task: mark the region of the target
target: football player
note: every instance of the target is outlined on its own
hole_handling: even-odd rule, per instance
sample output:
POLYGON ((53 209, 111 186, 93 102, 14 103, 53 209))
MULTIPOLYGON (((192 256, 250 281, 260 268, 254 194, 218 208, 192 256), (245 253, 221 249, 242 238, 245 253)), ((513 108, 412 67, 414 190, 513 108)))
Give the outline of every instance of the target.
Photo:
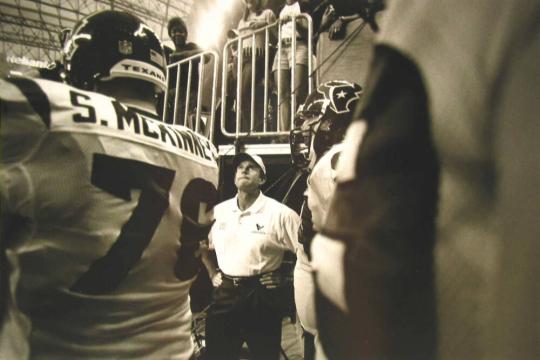
POLYGON ((67 69, 71 86, 57 82, 19 78, 0 80, 2 166, 0 170, 2 215, 3 303, 0 339, 0 359, 50 358, 93 358, 188 359, 192 356, 191 319, 188 292, 199 265, 194 253, 199 241, 207 237, 209 211, 215 201, 217 178, 216 150, 207 139, 184 127, 165 124, 157 118, 153 99, 166 87, 164 49, 153 31, 132 14, 114 11, 102 11, 83 18, 75 27, 64 48, 67 69))
MULTIPOLYGON (((307 182, 307 187, 301 213, 302 224, 300 229, 299 240, 303 246, 299 246, 297 252, 297 260, 294 277, 295 300, 300 321, 304 329, 313 335, 317 335, 314 303, 315 289, 312 276, 313 271, 308 257, 311 240, 316 232, 320 230, 324 223, 335 184, 335 172, 338 159, 343 147, 342 143, 346 130, 352 119, 352 113, 362 96, 362 88, 358 84, 339 80, 324 83, 311 93, 300 107, 295 117, 295 127, 291 132, 290 140, 292 160, 297 167, 303 168, 310 172, 307 182)), ((322 359, 321 349, 318 345, 318 358, 322 359)))

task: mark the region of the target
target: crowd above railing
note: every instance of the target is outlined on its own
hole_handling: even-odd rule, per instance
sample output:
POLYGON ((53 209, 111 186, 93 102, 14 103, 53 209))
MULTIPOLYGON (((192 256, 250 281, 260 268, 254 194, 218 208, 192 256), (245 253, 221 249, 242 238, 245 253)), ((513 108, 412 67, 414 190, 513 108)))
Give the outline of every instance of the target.
POLYGON ((279 19, 254 30, 247 28, 240 28, 234 32, 224 46, 221 58, 216 51, 206 51, 167 65, 168 88, 164 98, 163 115, 166 122, 187 126, 213 140, 216 130, 228 139, 245 138, 254 141, 269 139, 278 142, 285 142, 291 128, 297 106, 304 101, 305 97, 314 86, 312 41, 313 33, 312 18, 306 13, 279 19), (217 85, 221 83, 221 99, 217 98, 217 85), (221 79, 218 78, 218 64, 220 60, 222 68, 221 79), (219 125, 213 126, 219 116, 219 125))

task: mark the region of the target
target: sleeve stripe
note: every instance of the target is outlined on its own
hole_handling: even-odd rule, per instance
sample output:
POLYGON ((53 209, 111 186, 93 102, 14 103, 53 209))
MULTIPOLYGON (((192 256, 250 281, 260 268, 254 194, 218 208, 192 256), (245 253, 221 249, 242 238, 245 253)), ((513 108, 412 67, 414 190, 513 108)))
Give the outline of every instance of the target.
POLYGON ((39 115, 41 119, 44 123, 47 128, 50 128, 51 118, 51 107, 47 97, 44 91, 33 80, 26 78, 9 78, 5 80, 7 80, 18 88, 24 95, 34 110, 39 115))

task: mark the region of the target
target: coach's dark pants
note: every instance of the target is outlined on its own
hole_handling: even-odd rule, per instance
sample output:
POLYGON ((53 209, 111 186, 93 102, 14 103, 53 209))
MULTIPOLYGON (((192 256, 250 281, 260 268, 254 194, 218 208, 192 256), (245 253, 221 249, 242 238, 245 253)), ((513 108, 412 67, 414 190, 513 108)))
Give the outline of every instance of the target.
POLYGON ((244 341, 247 343, 251 359, 275 360, 279 359, 281 344, 281 334, 283 313, 282 309, 282 299, 286 297, 285 289, 267 289, 260 284, 257 277, 246 278, 241 281, 234 281, 230 278, 223 276, 223 284, 214 291, 214 302, 209 311, 206 323, 206 344, 208 359, 213 360, 227 360, 238 359, 244 341))

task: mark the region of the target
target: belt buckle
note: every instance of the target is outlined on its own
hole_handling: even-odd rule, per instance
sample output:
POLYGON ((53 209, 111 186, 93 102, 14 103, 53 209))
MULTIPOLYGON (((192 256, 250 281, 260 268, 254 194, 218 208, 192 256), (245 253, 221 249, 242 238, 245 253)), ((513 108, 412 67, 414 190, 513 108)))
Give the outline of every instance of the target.
POLYGON ((240 285, 240 279, 236 278, 233 278, 232 281, 233 281, 233 285, 236 287, 239 287, 240 285))

